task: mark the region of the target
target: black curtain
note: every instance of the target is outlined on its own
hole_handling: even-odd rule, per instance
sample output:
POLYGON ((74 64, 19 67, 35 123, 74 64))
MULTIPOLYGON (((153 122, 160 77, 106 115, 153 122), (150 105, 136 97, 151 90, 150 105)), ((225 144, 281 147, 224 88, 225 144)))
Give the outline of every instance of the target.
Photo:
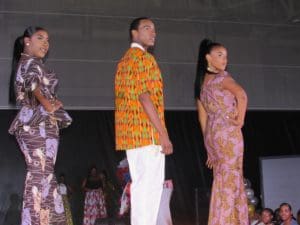
MULTIPOLYGON (((82 221, 83 207, 83 194, 80 187, 83 180, 86 176, 90 166, 95 165, 100 169, 106 169, 111 180, 118 188, 118 181, 116 177, 116 168, 120 160, 125 156, 124 152, 115 152, 114 147, 114 118, 113 111, 69 111, 75 122, 69 128, 62 130, 59 150, 56 167, 56 176, 64 172, 67 182, 76 190, 72 196, 71 201, 75 224, 80 225, 82 221)), ((200 218, 204 225, 207 218, 209 196, 212 178, 212 172, 205 167, 206 157, 196 111, 166 111, 166 122, 171 140, 174 146, 174 154, 167 157, 166 166, 166 176, 173 179, 175 190, 172 198, 171 207, 175 225, 195 224, 195 193, 197 188, 199 197, 198 201, 200 218)), ((243 130, 245 141, 244 174, 251 182, 256 196, 260 197, 259 157, 264 156, 300 154, 300 134, 298 128, 300 124, 299 112, 269 111, 249 111, 247 115, 243 130)), ((6 132, 17 111, 12 110, 0 110, 0 141, 1 145, 0 158, 0 224, 16 224, 20 217, 21 198, 24 186, 25 170, 25 165, 23 157, 13 137, 6 132)))

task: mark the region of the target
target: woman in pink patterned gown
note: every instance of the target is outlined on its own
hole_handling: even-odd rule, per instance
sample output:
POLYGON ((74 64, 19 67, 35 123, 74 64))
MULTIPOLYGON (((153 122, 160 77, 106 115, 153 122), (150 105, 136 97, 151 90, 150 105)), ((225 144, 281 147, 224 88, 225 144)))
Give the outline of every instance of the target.
POLYGON ((208 156, 206 164, 211 169, 213 169, 213 183, 210 204, 209 218, 208 225, 248 225, 248 212, 246 194, 245 196, 243 181, 243 138, 241 130, 243 125, 247 106, 247 97, 245 92, 240 85, 235 82, 229 73, 225 71, 227 64, 227 51, 225 47, 220 44, 204 39, 200 45, 198 73, 195 84, 195 95, 197 102, 197 106, 200 123, 208 156))

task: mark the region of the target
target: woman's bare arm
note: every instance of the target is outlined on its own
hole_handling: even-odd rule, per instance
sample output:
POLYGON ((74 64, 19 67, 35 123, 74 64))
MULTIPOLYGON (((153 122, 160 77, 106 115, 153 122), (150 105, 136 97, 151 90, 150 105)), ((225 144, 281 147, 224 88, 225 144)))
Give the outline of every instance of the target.
POLYGON ((204 135, 206 128, 207 114, 200 100, 199 99, 195 100, 197 101, 198 119, 201 127, 202 133, 204 135))
POLYGON ((237 118, 233 118, 233 123, 234 121, 235 125, 242 127, 244 125, 244 121, 247 108, 247 96, 243 88, 238 84, 230 77, 225 77, 225 78, 222 83, 223 89, 225 89, 231 92, 235 97, 237 101, 237 108, 238 114, 237 118))
POLYGON ((38 87, 33 90, 33 94, 36 98, 43 106, 46 110, 47 112, 51 113, 55 112, 58 109, 63 106, 61 102, 58 100, 56 100, 52 103, 46 98, 43 96, 39 88, 38 87))

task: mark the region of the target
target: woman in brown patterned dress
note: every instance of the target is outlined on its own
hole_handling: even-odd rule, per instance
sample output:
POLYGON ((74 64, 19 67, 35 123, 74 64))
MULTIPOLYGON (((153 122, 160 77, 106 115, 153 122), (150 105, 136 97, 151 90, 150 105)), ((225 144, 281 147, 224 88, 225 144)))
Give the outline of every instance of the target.
POLYGON ((54 172, 54 167, 56 159, 59 140, 59 128, 67 127, 72 120, 62 107, 62 103, 56 98, 56 89, 58 82, 56 75, 48 70, 42 61, 48 52, 49 46, 49 38, 46 30, 39 27, 28 27, 22 36, 15 41, 10 96, 12 101, 14 93, 16 103, 20 106, 20 110, 11 125, 9 133, 15 135, 21 150, 24 155, 27 167, 27 173, 23 198, 22 219, 21 225, 65 225, 66 222, 62 198, 57 189, 57 184, 54 172))

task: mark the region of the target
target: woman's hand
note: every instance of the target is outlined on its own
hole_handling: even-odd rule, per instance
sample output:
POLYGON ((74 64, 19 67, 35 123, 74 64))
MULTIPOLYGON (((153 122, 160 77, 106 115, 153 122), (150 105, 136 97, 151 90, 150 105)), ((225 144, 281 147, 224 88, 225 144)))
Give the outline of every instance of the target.
POLYGON ((244 121, 240 119, 231 119, 229 118, 228 120, 230 124, 231 124, 240 128, 242 128, 244 124, 244 121))
POLYGON ((63 107, 63 103, 59 100, 56 99, 54 103, 54 105, 55 111, 62 107, 63 107))
POLYGON ((60 100, 56 99, 55 101, 55 105, 58 110, 60 108, 63 107, 63 104, 60 100))
POLYGON ((243 88, 234 81, 231 76, 226 76, 228 77, 225 77, 222 83, 222 85, 224 89, 229 91, 235 96, 237 105, 236 107, 237 111, 237 116, 233 118, 229 118, 229 120, 232 119, 231 122, 232 124, 241 128, 242 128, 244 124, 244 120, 247 107, 247 103, 248 101, 246 93, 243 88))
POLYGON ((46 109, 49 113, 53 113, 60 108, 64 106, 63 105, 62 102, 56 99, 55 101, 50 104, 52 105, 46 108, 46 109))
POLYGON ((213 168, 214 163, 213 162, 210 158, 209 156, 206 162, 206 166, 210 169, 214 169, 213 168))
POLYGON ((208 157, 206 162, 206 166, 210 169, 214 169, 213 168, 215 165, 216 161, 214 157, 208 152, 207 157, 208 157))

